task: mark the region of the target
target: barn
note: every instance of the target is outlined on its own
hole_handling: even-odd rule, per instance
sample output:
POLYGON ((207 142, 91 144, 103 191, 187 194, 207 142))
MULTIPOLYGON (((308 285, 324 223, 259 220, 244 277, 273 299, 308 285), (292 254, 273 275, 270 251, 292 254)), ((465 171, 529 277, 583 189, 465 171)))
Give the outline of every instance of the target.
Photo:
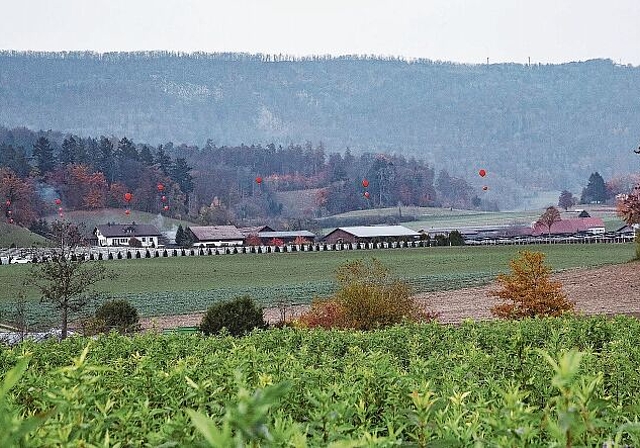
POLYGON ((326 235, 323 239, 323 241, 330 244, 343 243, 374 242, 387 241, 394 241, 417 240, 420 238, 420 233, 400 225, 393 226, 361 226, 341 227, 337 228, 326 235))
POLYGON ((234 246, 239 246, 244 244, 245 239, 245 235, 233 225, 227 225, 225 226, 194 226, 188 227, 188 231, 190 232, 194 247, 211 247, 234 246))

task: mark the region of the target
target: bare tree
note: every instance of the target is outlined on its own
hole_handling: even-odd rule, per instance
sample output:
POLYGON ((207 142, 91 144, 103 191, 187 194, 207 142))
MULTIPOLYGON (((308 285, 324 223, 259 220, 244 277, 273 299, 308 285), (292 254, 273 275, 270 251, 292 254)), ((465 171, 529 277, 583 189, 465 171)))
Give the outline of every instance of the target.
POLYGON ((537 223, 538 223, 547 227, 549 236, 550 238, 551 232, 551 227, 557 222, 561 221, 560 211, 554 206, 549 206, 545 211, 538 220, 537 223))
POLYGON ((102 262, 85 260, 84 256, 78 256, 73 252, 83 241, 82 234, 76 225, 69 223, 56 221, 52 226, 52 237, 56 244, 50 260, 33 266, 28 284, 35 286, 41 294, 41 302, 52 304, 54 308, 60 312, 61 336, 62 340, 67 337, 69 320, 71 313, 80 312, 88 303, 93 285, 102 280, 113 277, 111 273, 107 271, 102 262))

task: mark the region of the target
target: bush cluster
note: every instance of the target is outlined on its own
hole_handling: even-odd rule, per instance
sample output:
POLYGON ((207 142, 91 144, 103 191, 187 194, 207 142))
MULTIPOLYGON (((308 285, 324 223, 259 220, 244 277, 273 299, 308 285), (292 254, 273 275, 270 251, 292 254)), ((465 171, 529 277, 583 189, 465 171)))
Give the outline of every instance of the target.
POLYGON ((310 310, 299 318, 298 325, 305 327, 338 328, 361 330, 370 330, 385 327, 407 321, 423 321, 435 319, 436 315, 425 311, 411 295, 413 289, 405 282, 392 276, 389 270, 378 260, 374 258, 367 260, 363 259, 347 263, 337 269, 336 274, 339 288, 333 298, 327 300, 314 302, 310 310))
POLYGON ((263 311, 250 296, 242 296, 229 301, 217 303, 211 306, 204 315, 200 325, 200 329, 204 334, 208 335, 220 333, 224 328, 230 334, 234 336, 242 336, 257 328, 262 330, 267 326, 264 320, 263 311))

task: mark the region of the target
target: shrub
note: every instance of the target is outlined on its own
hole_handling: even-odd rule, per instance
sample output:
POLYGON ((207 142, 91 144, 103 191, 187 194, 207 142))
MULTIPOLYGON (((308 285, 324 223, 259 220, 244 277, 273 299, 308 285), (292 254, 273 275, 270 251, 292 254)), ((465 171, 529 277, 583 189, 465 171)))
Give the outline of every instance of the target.
POLYGON ((138 239, 134 237, 132 237, 128 240, 128 244, 130 247, 137 248, 141 248, 142 246, 142 242, 138 239))
POLYGON ((305 328, 322 328, 326 329, 335 328, 340 328, 344 327, 343 317, 344 313, 339 303, 334 299, 316 299, 311 304, 310 310, 300 316, 296 322, 297 325, 305 328))
POLYGON ((490 310, 496 317, 511 319, 520 319, 529 317, 556 316, 572 312, 574 308, 574 303, 569 301, 562 289, 562 283, 550 280, 551 269, 543 264, 545 256, 542 252, 532 252, 524 250, 520 252, 520 256, 510 261, 511 274, 498 274, 497 281, 502 288, 489 293, 504 302, 495 306, 490 310))
POLYGON ((134 332, 139 330, 139 318, 137 309, 126 300, 113 300, 105 303, 96 310, 94 317, 96 322, 102 322, 104 326, 104 331, 109 331, 114 329, 123 334, 134 332))
POLYGON ((229 301, 222 302, 212 305, 205 314, 200 325, 200 330, 207 335, 220 333, 224 327, 232 336, 241 336, 256 328, 266 328, 262 310, 250 296, 242 296, 229 301))
POLYGON ((411 287, 405 282, 392 276, 387 268, 378 260, 374 258, 369 260, 363 259, 347 263, 337 269, 336 274, 339 288, 334 297, 327 301, 317 302, 308 313, 304 314, 299 320, 300 325, 312 327, 316 326, 326 328, 330 327, 345 328, 360 330, 370 330, 400 323, 404 321, 422 321, 434 319, 437 315, 423 311, 417 301, 411 297, 411 287))

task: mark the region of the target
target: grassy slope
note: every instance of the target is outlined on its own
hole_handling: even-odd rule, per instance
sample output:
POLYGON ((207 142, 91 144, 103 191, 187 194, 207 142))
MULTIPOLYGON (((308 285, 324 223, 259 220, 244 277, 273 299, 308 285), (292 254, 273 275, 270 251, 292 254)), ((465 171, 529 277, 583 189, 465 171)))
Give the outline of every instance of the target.
MULTIPOLYGON (((369 256, 376 256, 396 274, 408 280, 419 291, 456 288, 472 284, 486 283, 498 273, 507 271, 508 261, 523 247, 465 247, 421 248, 411 249, 273 254, 251 254, 107 261, 106 265, 118 275, 118 279, 100 284, 98 288, 113 297, 127 297, 146 316, 190 312, 204 309, 214 301, 248 293, 265 304, 283 298, 296 302, 307 302, 315 296, 331 293, 335 269, 346 261, 369 256)), ((633 244, 607 245, 586 245, 535 246, 529 249, 543 251, 548 254, 547 260, 554 269, 563 269, 625 262, 633 257, 633 244)), ((0 297, 5 304, 17 295, 23 281, 29 274, 31 268, 27 265, 0 267, 0 283, 5 286, 0 297)), ((31 300, 35 300, 38 294, 31 288, 27 293, 31 300)))
POLYGON ((47 240, 39 235, 32 233, 28 229, 2 222, 0 222, 0 248, 7 248, 14 244, 18 247, 44 246, 48 244, 47 240))

